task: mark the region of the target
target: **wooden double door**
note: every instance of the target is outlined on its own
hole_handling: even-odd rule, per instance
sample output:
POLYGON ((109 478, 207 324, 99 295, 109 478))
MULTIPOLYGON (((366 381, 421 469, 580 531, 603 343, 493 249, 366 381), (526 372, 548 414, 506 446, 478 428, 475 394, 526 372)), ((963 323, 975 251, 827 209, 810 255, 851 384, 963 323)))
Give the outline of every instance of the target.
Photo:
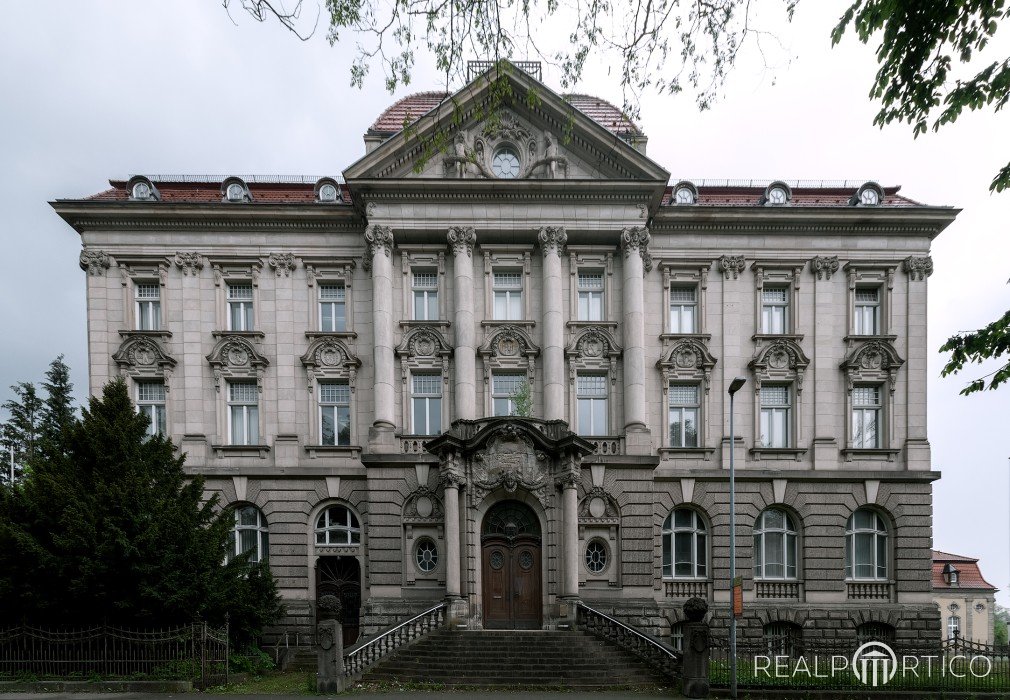
POLYGON ((523 536, 512 538, 485 536, 482 540, 482 574, 483 624, 486 629, 540 629, 542 625, 541 559, 541 543, 539 537, 523 536))

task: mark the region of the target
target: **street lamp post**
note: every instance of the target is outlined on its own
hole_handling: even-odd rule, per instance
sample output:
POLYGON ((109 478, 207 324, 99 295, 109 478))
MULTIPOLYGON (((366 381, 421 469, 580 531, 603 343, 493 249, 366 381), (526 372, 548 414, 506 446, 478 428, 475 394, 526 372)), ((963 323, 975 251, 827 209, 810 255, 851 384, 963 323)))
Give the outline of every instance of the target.
POLYGON ((730 476, 729 480, 730 488, 730 637, 730 697, 735 700, 738 696, 737 681, 737 623, 735 611, 736 571, 735 468, 735 453, 734 400, 735 394, 745 384, 746 378, 737 377, 732 380, 728 390, 730 401, 729 416, 730 428, 730 476))

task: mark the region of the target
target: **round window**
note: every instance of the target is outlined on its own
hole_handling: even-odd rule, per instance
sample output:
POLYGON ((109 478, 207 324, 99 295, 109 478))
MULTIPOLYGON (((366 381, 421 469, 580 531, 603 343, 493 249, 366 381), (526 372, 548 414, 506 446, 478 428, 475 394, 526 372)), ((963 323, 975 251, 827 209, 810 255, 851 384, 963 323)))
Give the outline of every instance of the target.
POLYGON ((244 197, 244 189, 242 185, 237 183, 233 183, 228 186, 226 191, 228 201, 241 201, 244 197))
POLYGON ((694 204, 695 200, 693 192, 688 187, 680 187, 675 194, 675 203, 682 205, 687 205, 694 204))
POLYGON ((879 204, 879 195, 877 191, 871 187, 866 187, 860 194, 860 204, 871 206, 879 204))
POLYGON ((505 179, 512 179, 517 178, 519 174, 520 164, 518 153, 510 146, 504 146, 497 149, 494 153, 492 160, 492 171, 497 177, 505 179))
POLYGON ((592 540, 587 546, 585 556, 587 569, 594 574, 600 574, 606 569, 608 561, 607 549, 603 542, 596 540, 592 540))
POLYGON ((787 195, 785 190, 780 187, 775 187, 770 190, 768 194, 768 200, 771 204, 780 205, 785 204, 787 200, 787 195))
POLYGON ((325 202, 335 202, 337 199, 337 188, 332 184, 323 184, 319 191, 319 200, 325 202))
POLYGON ((138 182, 133 186, 132 195, 133 199, 144 200, 150 198, 151 194, 151 187, 145 182, 138 182))
POLYGON ((423 572, 427 573, 432 571, 436 568, 438 561, 438 553, 435 543, 429 539, 423 539, 416 544, 415 553, 415 557, 418 568, 423 572))

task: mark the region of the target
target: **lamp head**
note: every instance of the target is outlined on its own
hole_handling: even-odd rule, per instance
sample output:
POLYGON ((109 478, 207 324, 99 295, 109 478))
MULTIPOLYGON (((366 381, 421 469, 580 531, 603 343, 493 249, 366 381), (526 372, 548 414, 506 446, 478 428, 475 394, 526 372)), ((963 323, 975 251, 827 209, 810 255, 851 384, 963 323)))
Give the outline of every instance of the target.
POLYGON ((732 381, 727 392, 732 396, 743 387, 746 381, 746 379, 742 377, 735 377, 732 381))

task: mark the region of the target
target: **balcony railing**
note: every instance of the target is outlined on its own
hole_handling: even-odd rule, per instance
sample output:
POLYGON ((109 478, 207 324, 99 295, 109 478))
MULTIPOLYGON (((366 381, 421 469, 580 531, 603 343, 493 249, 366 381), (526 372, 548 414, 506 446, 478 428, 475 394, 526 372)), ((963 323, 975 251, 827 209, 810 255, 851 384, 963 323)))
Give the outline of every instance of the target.
POLYGON ((894 586, 893 582, 887 581, 881 581, 877 582, 869 581, 846 581, 847 593, 848 600, 869 600, 892 601, 894 586))
POLYGON ((601 456, 622 455, 625 453, 624 442, 624 436, 585 436, 585 439, 593 445, 594 449, 594 455, 601 456))
POLYGON ((686 599, 696 597, 708 600, 711 598, 711 582, 707 580, 664 580, 665 597, 677 599, 686 599))
POLYGON ((763 599, 800 600, 802 589, 802 584, 798 581, 755 581, 755 595, 757 599, 763 599))
POLYGON ((402 435, 400 438, 400 452, 403 454, 426 454, 424 447, 424 443, 431 440, 435 436, 421 435, 402 435))

